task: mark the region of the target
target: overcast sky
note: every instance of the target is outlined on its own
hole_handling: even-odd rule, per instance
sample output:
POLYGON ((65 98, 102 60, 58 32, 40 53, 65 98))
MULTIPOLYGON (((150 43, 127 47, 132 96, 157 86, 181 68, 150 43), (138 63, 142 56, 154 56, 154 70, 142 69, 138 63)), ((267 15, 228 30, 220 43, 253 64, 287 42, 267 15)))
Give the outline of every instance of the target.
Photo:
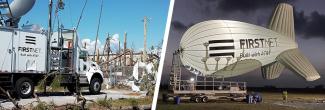
MULTIPOLYGON (((167 84, 169 79, 168 75, 170 71, 172 59, 172 54, 178 47, 183 33, 191 26, 197 23, 207 20, 212 20, 223 19, 240 21, 266 27, 273 10, 279 2, 286 2, 294 6, 295 20, 296 41, 297 41, 300 49, 315 67, 322 77, 314 82, 308 82, 301 77, 287 69, 284 70, 279 78, 274 80, 266 80, 262 78, 262 74, 260 68, 254 71, 228 79, 234 81, 243 81, 248 82, 248 86, 260 86, 271 85, 279 87, 299 87, 303 88, 309 86, 313 86, 325 83, 325 13, 324 0, 175 0, 174 10, 173 14, 171 27, 167 45, 166 56, 164 63, 162 79, 162 84, 167 84)), ((182 74, 185 74, 189 77, 193 74, 188 72, 182 74)))

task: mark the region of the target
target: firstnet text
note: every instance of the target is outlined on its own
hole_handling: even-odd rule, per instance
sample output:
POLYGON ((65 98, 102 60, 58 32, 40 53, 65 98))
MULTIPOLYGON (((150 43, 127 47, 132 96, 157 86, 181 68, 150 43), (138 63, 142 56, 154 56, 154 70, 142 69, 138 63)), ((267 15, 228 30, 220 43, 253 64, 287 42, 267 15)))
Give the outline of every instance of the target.
POLYGON ((257 39, 240 39, 240 49, 244 49, 259 48, 277 47, 278 45, 277 38, 261 38, 257 39))
POLYGON ((24 47, 18 47, 18 51, 23 52, 29 52, 36 53, 40 53, 41 48, 40 50, 40 48, 36 48, 24 47))

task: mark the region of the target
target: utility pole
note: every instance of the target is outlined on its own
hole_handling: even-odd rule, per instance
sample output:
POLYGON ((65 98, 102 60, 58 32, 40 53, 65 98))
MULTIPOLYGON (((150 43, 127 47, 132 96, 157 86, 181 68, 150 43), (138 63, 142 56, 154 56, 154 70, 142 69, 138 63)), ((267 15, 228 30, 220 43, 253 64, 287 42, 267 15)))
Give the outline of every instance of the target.
POLYGON ((146 52, 147 46, 146 42, 147 44, 147 24, 148 20, 147 16, 144 16, 143 23, 144 21, 144 44, 143 57, 143 59, 144 63, 147 59, 147 53, 146 52))
POLYGON ((50 43, 52 28, 52 7, 53 1, 51 0, 49 0, 49 6, 48 21, 48 31, 47 36, 48 34, 47 39, 48 37, 47 44, 47 55, 46 53, 47 57, 47 62, 46 64, 47 68, 47 72, 51 71, 50 70, 50 64, 51 66, 50 61, 51 57, 50 52, 51 54, 50 49, 51 51, 50 43))
MULTIPOLYGON (((47 56, 46 70, 47 75, 50 71, 51 60, 50 62, 51 58, 51 54, 50 56, 51 50, 50 41, 51 37, 52 27, 52 9, 53 1, 51 0, 49 0, 49 4, 48 8, 49 6, 48 21, 48 31, 47 36, 48 34, 47 39, 47 51, 46 58, 47 56)), ((43 89, 44 89, 44 94, 46 94, 46 83, 43 89)), ((47 81, 45 78, 45 82, 47 81)))
POLYGON ((100 57, 99 53, 100 55, 99 50, 97 47, 95 60, 98 65, 100 62, 100 57))
POLYGON ((134 66, 133 61, 133 52, 135 51, 131 50, 130 51, 130 61, 129 65, 132 66, 134 66))
MULTIPOLYGON (((106 61, 109 61, 110 50, 111 52, 110 45, 110 37, 108 32, 107 34, 107 40, 106 38, 107 46, 107 51, 106 49, 107 53, 107 56, 106 61)), ((110 73, 109 72, 109 68, 110 70, 109 66, 109 62, 107 64, 107 73, 110 73)), ((108 75, 109 75, 110 74, 108 74, 108 75)))
POLYGON ((124 58, 123 62, 124 60, 123 65, 123 74, 126 74, 126 54, 127 48, 126 50, 127 46, 127 34, 125 31, 124 36, 124 58))
POLYGON ((134 48, 134 43, 132 41, 131 45, 130 54, 130 65, 133 66, 134 66, 133 61, 134 63, 133 54, 134 50, 135 46, 134 48))
MULTIPOLYGON (((121 52, 120 39, 118 44, 119 44, 118 54, 117 57, 119 57, 118 61, 119 59, 118 64, 118 66, 121 67, 122 66, 121 63, 122 65, 121 60, 121 55, 120 57, 121 53, 121 52)), ((123 77, 123 74, 122 75, 123 77)))

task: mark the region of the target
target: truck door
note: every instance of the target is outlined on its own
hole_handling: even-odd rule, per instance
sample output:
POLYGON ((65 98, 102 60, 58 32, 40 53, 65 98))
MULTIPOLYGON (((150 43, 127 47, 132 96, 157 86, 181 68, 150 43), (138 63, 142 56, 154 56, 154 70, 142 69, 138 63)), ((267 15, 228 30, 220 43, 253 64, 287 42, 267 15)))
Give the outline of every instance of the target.
POLYGON ((0 73, 7 72, 12 72, 13 66, 12 68, 13 64, 12 62, 14 62, 12 58, 13 58, 12 56, 14 51, 13 50, 13 32, 10 30, 4 30, 6 29, 2 30, 1 28, 0 35, 1 33, 0 48, 0 53, 1 51, 0 58, 0 73))

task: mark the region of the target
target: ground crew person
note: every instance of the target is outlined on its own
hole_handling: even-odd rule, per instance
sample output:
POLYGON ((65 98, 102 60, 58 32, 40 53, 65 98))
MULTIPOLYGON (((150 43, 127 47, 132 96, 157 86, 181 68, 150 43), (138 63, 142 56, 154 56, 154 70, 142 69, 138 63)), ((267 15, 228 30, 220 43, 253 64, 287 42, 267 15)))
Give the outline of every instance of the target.
POLYGON ((249 104, 252 104, 253 102, 253 95, 251 93, 249 96, 249 104))
POLYGON ((287 91, 283 91, 282 95, 283 97, 283 101, 286 102, 287 102, 288 94, 288 92, 287 91))

